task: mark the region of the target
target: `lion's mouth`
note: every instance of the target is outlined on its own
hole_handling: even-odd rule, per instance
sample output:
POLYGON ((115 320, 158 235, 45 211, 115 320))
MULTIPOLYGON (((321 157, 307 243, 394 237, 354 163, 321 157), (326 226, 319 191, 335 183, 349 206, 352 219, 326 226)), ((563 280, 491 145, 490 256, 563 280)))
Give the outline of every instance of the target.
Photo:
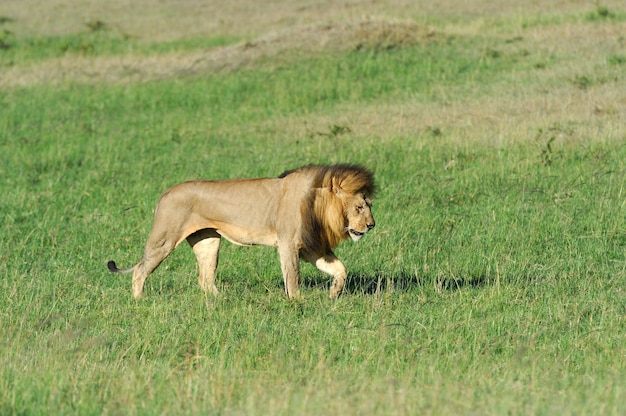
POLYGON ((351 237, 354 241, 356 241, 360 239, 364 236, 365 232, 361 232, 353 229, 349 229, 348 232, 351 237))

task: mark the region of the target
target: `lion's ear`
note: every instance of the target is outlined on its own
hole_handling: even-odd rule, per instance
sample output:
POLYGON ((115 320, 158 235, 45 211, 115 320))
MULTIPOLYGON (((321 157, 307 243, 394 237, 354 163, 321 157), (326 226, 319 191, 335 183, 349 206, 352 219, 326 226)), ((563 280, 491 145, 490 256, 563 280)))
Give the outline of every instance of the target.
POLYGON ((336 177, 332 177, 331 182, 331 191, 339 195, 343 193, 343 190, 340 185, 336 177))

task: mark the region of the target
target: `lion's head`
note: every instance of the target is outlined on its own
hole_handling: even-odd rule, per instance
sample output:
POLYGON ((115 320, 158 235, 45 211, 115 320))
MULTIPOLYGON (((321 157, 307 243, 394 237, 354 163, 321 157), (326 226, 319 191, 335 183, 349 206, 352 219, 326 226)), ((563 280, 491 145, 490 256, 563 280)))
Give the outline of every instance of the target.
POLYGON ((343 240, 349 238, 355 241, 359 240, 376 225, 371 210, 372 203, 371 198, 376 190, 372 173, 362 166, 346 164, 330 166, 309 165, 296 170, 283 173, 281 177, 296 172, 312 176, 312 188, 309 194, 309 203, 302 208, 306 211, 307 223, 302 237, 305 248, 331 250, 343 240))
POLYGON ((372 203, 370 198, 366 195, 362 193, 358 193, 353 195, 347 195, 342 199, 343 211, 347 224, 344 228, 345 231, 353 241, 357 241, 361 239, 365 233, 371 230, 375 226, 375 222, 371 210, 372 203))

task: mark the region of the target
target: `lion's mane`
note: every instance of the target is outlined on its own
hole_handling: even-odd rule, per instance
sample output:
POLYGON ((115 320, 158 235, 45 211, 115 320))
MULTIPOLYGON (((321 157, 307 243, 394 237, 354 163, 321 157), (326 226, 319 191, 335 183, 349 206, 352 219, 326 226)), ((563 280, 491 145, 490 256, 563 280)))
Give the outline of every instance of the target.
POLYGON ((295 172, 313 176, 311 189, 307 193, 306 201, 302 206, 304 222, 302 233, 303 249, 310 249, 329 251, 336 247, 341 241, 347 238, 345 214, 341 199, 337 197, 337 192, 343 192, 349 195, 362 194, 369 198, 373 196, 376 190, 373 174, 367 169, 359 165, 347 164, 340 164, 331 166, 321 165, 308 165, 297 169, 285 171, 278 177, 283 178, 295 172))

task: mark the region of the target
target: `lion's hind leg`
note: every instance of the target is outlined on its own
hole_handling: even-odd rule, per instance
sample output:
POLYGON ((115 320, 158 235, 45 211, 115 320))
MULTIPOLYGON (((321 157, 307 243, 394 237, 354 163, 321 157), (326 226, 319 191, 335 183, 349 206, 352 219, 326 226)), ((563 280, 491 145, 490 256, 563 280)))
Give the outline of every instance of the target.
POLYGON ((187 237, 187 241, 191 246, 197 259, 199 267, 199 277, 198 282, 204 292, 209 292, 214 295, 218 295, 218 290, 215 284, 215 277, 218 264, 218 259, 221 237, 214 229, 203 229, 187 237))
POLYGON ((164 240, 155 245, 149 240, 145 247, 143 259, 134 267, 132 283, 133 296, 136 298, 140 298, 143 294, 143 290, 146 279, 175 248, 174 242, 164 240))
POLYGON ((177 237, 179 233, 175 233, 170 230, 159 227, 160 222, 155 219, 155 224, 146 243, 144 250, 144 254, 140 262, 134 267, 132 285, 133 295, 136 299, 142 296, 145 282, 147 278, 174 249, 177 245, 177 237))

